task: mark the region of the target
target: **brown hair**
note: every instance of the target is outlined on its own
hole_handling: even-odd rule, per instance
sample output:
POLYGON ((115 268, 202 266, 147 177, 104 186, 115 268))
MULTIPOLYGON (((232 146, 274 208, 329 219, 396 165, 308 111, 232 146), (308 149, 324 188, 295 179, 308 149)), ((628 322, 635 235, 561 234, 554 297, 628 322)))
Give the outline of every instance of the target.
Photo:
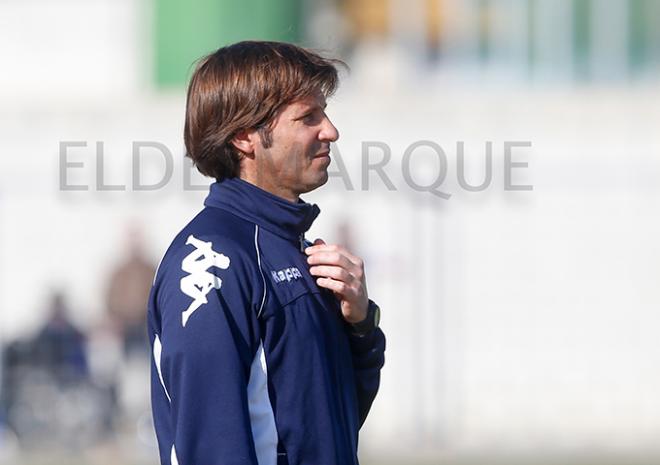
POLYGON ((314 52, 292 44, 278 42, 244 41, 221 48, 200 60, 193 74, 188 88, 184 135, 187 154, 202 174, 214 177, 219 180, 238 176, 239 172, 241 155, 230 141, 240 130, 254 128, 258 130, 266 147, 271 143, 271 125, 278 113, 284 106, 320 91, 327 97, 333 94, 338 85, 337 65, 344 63, 339 60, 324 58, 314 52))

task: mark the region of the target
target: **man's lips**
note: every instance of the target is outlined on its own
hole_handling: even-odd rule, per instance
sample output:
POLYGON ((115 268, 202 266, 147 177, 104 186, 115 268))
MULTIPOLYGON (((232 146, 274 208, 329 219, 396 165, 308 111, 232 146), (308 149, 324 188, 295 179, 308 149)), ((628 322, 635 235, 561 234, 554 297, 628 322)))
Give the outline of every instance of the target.
POLYGON ((330 151, 324 151, 326 152, 322 152, 314 156, 313 158, 317 158, 330 157, 330 151))

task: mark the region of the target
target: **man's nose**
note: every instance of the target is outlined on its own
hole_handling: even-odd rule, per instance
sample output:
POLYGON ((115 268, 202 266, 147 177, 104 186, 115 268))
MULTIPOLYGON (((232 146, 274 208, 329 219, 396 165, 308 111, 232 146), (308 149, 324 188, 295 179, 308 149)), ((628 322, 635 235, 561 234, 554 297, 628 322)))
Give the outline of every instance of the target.
POLYGON ((339 133, 337 129, 333 124, 327 116, 323 122, 323 126, 319 135, 319 139, 325 141, 335 142, 339 137, 339 133))

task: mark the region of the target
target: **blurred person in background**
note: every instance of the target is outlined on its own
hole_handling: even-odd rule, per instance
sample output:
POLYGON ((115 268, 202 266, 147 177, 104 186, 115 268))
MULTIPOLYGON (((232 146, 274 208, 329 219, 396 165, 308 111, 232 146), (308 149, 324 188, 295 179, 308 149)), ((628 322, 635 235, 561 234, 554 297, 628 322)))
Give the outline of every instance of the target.
POLYGON ((155 266, 146 256, 144 249, 142 234, 137 225, 132 225, 127 229, 126 238, 126 247, 127 253, 121 263, 113 270, 109 279, 106 307, 109 316, 118 330, 123 343, 124 354, 128 357, 135 355, 146 355, 148 351, 148 343, 145 330, 146 322, 146 307, 149 293, 155 273, 155 266))
POLYGON ((87 378, 89 373, 86 346, 86 338, 83 332, 71 321, 67 304, 63 292, 56 291, 52 294, 48 318, 43 326, 37 334, 32 343, 35 365, 47 370, 52 376, 62 384, 75 383, 87 378))
POLYGON ((215 178, 203 209, 175 238, 161 262, 149 300, 148 332, 153 351, 152 378, 152 408, 162 464, 357 465, 358 432, 378 391, 386 338, 378 327, 379 307, 368 298, 363 261, 341 246, 306 241, 304 235, 320 212, 318 206, 302 201, 299 196, 326 183, 331 143, 340 136, 325 112, 326 100, 338 87, 337 61, 287 43, 250 41, 227 46, 204 58, 195 70, 188 91, 185 136, 187 152, 202 174, 215 178))
POLYGON ((3 352, 3 361, 5 372, 3 379, 2 396, 3 409, 6 414, 9 427, 13 430, 22 446, 26 448, 36 448, 50 446, 77 448, 92 443, 102 434, 103 408, 108 404, 105 400, 105 394, 98 389, 91 376, 86 334, 72 320, 64 292, 58 290, 51 294, 46 320, 33 335, 10 342, 3 352))

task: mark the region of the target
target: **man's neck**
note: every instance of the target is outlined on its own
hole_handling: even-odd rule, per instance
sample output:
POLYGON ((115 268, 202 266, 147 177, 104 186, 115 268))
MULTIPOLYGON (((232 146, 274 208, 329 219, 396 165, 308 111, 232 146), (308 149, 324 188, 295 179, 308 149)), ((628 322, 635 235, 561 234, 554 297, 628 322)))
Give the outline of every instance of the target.
POLYGON ((265 183, 256 176, 251 176, 247 173, 242 173, 238 176, 243 180, 258 187, 263 190, 283 199, 284 199, 293 203, 298 203, 299 199, 299 195, 291 191, 280 187, 272 183, 265 183))

